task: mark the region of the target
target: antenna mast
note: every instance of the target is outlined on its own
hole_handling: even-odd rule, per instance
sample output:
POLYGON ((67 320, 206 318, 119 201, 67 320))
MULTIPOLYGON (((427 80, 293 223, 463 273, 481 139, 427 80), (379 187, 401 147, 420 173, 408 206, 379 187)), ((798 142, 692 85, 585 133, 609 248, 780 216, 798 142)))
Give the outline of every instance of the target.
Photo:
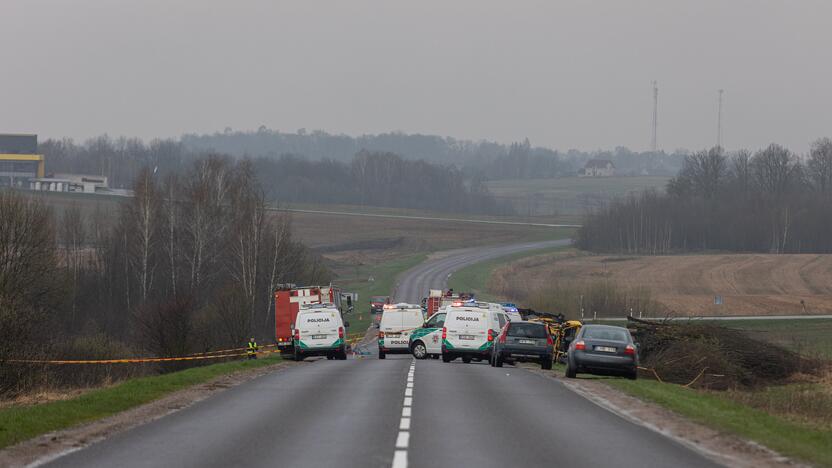
POLYGON ((651 150, 654 154, 657 150, 657 123, 658 121, 657 110, 658 92, 657 81, 654 80, 652 83, 653 87, 653 108, 652 129, 651 150))
POLYGON ((718 110, 717 133, 717 147, 722 148, 722 118, 723 96, 724 90, 719 88, 718 93, 718 110))

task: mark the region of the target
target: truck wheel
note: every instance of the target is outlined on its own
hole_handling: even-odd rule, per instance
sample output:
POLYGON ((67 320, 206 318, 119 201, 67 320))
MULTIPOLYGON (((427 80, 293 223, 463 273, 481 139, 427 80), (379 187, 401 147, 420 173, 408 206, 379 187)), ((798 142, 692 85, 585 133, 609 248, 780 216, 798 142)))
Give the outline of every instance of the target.
POLYGON ((379 350, 379 354, 378 355, 379 359, 385 359, 386 357, 386 353, 385 355, 384 351, 379 350))
POLYGON ((303 361, 304 358, 303 357, 302 353, 296 348, 295 347, 294 356, 294 360, 298 362, 303 361))
POLYGON ((444 363, 448 363, 452 361, 451 355, 444 353, 442 355, 442 360, 444 363))
POLYGON ((427 356, 427 352, 426 347, 422 341, 417 341, 412 347, 412 352, 413 356, 417 359, 425 359, 427 356))
POLYGON ((636 370, 634 370, 626 376, 630 380, 637 380, 638 376, 638 371, 636 370))
POLYGON ((502 355, 497 354, 495 358, 495 367, 503 367, 503 358, 500 356, 502 355))
POLYGON ((472 359, 470 356, 463 356, 462 359, 463 363, 467 364, 471 363, 472 359))
POLYGON ((542 357, 544 358, 541 358, 541 369, 546 370, 551 370, 553 365, 552 360, 546 357, 542 357))
POLYGON ((346 360, 347 358, 346 352, 344 351, 340 351, 340 352, 336 354, 336 359, 339 360, 346 360))

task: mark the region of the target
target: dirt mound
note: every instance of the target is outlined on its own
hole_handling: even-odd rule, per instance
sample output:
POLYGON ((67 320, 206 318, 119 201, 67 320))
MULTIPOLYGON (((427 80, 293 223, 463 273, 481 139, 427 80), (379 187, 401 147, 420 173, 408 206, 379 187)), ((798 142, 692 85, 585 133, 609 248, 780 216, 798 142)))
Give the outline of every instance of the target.
POLYGON ((630 318, 628 325, 638 346, 642 366, 654 370, 656 376, 663 381, 686 385, 715 389, 762 386, 782 383, 794 374, 815 372, 818 367, 816 363, 784 348, 748 336, 741 331, 709 324, 656 322, 646 321, 630 318))

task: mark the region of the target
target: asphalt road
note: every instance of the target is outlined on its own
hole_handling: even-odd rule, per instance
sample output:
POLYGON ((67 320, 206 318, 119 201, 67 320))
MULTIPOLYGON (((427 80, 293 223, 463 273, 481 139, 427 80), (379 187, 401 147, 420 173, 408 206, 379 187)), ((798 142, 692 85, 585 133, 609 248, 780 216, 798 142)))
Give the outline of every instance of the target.
MULTIPOLYGON (((346 361, 316 360, 275 372, 233 388, 167 416, 54 460, 48 466, 85 467, 266 467, 420 467, 595 466, 634 467, 657 466, 691 467, 714 466, 709 460, 670 439, 629 422, 574 393, 555 380, 510 365, 498 370, 483 363, 443 363, 439 360, 414 361, 409 355, 394 355, 380 361, 375 356, 351 358, 346 361)), ((465 265, 524 249, 552 246, 550 242, 486 249, 467 249, 416 267, 402 276, 396 294, 397 300, 416 302, 429 287, 441 288, 448 274, 465 265)))
POLYGON ((428 289, 440 289, 445 287, 448 277, 455 271, 472 264, 523 251, 534 250, 569 245, 570 241, 566 239, 561 240, 545 241, 493 247, 480 247, 461 249, 447 252, 447 255, 439 259, 423 263, 403 273, 399 278, 395 288, 394 297, 396 302, 420 303, 421 299, 426 296, 428 289))

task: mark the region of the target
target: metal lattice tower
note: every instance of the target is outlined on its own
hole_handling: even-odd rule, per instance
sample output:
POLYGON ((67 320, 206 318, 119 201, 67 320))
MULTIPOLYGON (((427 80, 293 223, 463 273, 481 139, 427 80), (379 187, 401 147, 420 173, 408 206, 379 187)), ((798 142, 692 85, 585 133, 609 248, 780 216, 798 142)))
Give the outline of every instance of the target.
POLYGON ((653 107, 652 130, 651 147, 651 151, 655 153, 657 150, 657 129, 658 117, 657 112, 658 90, 657 83, 655 80, 652 82, 653 88, 653 107))
POLYGON ((724 89, 718 89, 718 110, 717 133, 717 147, 722 148, 722 119, 723 97, 724 89))

